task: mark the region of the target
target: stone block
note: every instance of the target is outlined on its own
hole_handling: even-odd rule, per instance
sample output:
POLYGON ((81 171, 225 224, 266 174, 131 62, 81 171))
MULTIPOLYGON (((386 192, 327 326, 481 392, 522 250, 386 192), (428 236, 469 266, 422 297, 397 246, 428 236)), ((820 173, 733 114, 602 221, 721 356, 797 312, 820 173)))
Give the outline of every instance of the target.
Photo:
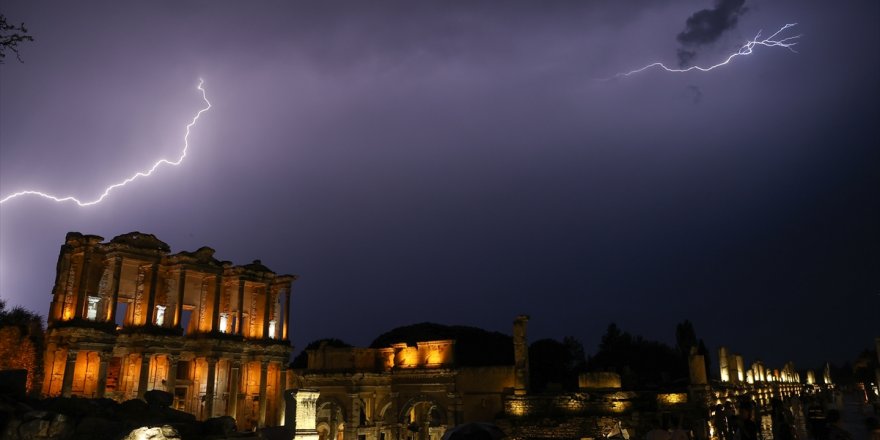
POLYGON ((236 422, 234 418, 229 416, 222 416, 208 419, 203 422, 203 434, 211 436, 224 436, 236 431, 236 422))
POLYGON ((140 427, 133 430, 126 435, 122 440, 176 440, 181 439, 176 429, 169 425, 162 425, 164 426, 152 427, 140 427))
POLYGON ((174 398, 173 394, 165 391, 157 390, 149 390, 144 395, 144 400, 151 406, 163 408, 169 407, 172 405, 174 398))

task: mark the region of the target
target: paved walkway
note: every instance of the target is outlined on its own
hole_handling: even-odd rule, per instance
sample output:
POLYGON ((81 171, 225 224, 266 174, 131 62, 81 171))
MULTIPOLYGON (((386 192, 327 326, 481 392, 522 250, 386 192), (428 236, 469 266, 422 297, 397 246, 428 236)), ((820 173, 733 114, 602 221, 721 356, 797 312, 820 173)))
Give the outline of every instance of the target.
POLYGON ((866 418, 870 416, 872 411, 871 407, 861 403, 861 397, 857 394, 844 394, 843 405, 839 409, 841 413, 842 427, 852 435, 854 440, 869 440, 869 435, 865 423, 866 418))

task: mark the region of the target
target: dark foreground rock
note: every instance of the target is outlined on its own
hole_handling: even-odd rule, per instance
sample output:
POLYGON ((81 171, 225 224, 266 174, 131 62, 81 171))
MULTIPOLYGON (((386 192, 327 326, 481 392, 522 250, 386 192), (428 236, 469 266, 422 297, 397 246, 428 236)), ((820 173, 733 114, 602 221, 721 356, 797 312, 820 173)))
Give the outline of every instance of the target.
POLYGON ((165 391, 157 390, 149 390, 144 395, 144 399, 150 407, 165 408, 169 407, 172 405, 174 397, 171 393, 165 391))
POLYGON ((235 419, 229 416, 222 416, 205 420, 203 424, 203 434, 211 436, 228 436, 236 431, 236 423, 235 419))
POLYGON ((147 392, 146 401, 136 399, 119 403, 109 399, 64 398, 34 399, 22 399, 8 395, 0 395, 0 439, 19 440, 116 440, 133 439, 168 440, 221 439, 234 438, 238 439, 259 438, 257 433, 237 433, 235 419, 227 416, 209 419, 203 422, 197 421, 194 415, 171 409, 167 392, 147 392))

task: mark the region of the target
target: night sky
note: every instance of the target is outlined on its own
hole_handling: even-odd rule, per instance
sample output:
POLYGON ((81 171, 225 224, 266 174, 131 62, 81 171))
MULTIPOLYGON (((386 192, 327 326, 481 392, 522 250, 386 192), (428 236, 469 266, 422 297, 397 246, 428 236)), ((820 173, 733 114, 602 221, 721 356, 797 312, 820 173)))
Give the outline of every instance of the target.
POLYGON ((509 333, 515 314, 531 314, 530 339, 574 335, 592 352, 609 322, 648 338, 673 343, 675 324, 689 318, 712 350, 720 345, 775 365, 790 359, 800 368, 853 358, 880 334, 880 5, 877 1, 777 0, 713 1, 447 2, 54 2, 2 0, 0 10, 12 22, 25 22, 36 41, 20 45, 23 64, 8 56, 0 71, 0 197, 26 188, 93 199, 108 185, 181 150, 184 127, 203 104, 195 87, 201 77, 213 106, 193 128, 187 160, 114 192, 103 203, 87 209, 37 198, 16 198, 0 207, 0 297, 44 314, 48 310, 59 248, 68 230, 111 237, 134 230, 156 234, 176 251, 212 246, 220 258, 243 264, 258 259, 277 272, 302 275, 294 288, 290 333, 297 350, 316 338, 335 337, 363 346, 391 327, 425 321, 470 325, 509 333), (600 80, 656 61, 705 65, 721 61, 763 28, 765 35, 796 21, 797 52, 764 47, 708 73, 670 73, 653 69, 622 79, 600 80))

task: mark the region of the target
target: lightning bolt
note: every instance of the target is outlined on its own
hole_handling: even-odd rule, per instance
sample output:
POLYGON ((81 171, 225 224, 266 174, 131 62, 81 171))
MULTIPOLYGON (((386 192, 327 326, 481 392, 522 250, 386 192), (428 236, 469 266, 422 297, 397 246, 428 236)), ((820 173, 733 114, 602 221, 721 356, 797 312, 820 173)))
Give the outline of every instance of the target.
POLYGON ((51 200, 55 202, 73 202, 82 207, 95 205, 103 201, 113 190, 126 185, 142 177, 148 177, 162 165, 166 165, 177 166, 181 164, 187 155, 189 144, 188 138, 192 128, 196 123, 202 114, 212 107, 211 103, 207 98, 205 89, 203 88, 204 80, 200 78, 197 88, 201 93, 206 106, 197 112, 188 125, 187 123, 184 138, 184 146, 180 155, 176 160, 161 159, 154 163, 150 168, 145 171, 140 171, 134 174, 122 181, 106 187, 99 197, 93 200, 84 202, 73 196, 60 197, 35 190, 25 190, 14 193, 0 199, 0 205, 13 199, 24 196, 36 196, 51 200))
POLYGON ((709 67, 693 66, 681 69, 671 68, 660 62, 652 63, 640 68, 624 73, 619 73, 608 79, 612 79, 626 77, 655 67, 660 68, 668 72, 679 73, 694 71, 707 72, 728 64, 736 57, 750 55, 756 46, 773 47, 781 47, 797 53, 793 48, 798 42, 794 41, 800 38, 803 34, 777 39, 778 36, 786 30, 797 25, 797 23, 791 23, 785 25, 768 37, 761 39, 761 31, 758 32, 754 39, 748 41, 735 52, 722 61, 709 67))

